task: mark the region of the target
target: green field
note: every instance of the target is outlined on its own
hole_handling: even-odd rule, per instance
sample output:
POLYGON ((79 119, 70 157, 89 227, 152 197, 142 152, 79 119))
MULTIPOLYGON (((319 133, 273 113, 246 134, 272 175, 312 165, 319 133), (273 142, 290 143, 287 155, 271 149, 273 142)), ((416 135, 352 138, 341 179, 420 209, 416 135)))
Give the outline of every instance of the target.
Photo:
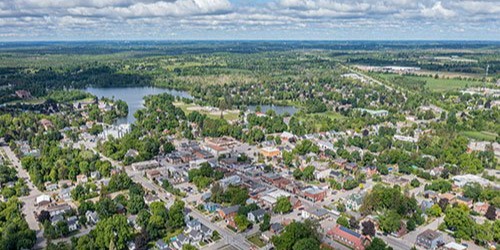
POLYGON ((260 239, 260 235, 258 233, 253 235, 249 237, 248 236, 248 240, 255 245, 260 248, 261 247, 263 247, 267 244, 260 239))
POLYGON ((463 131, 465 132, 461 132, 461 134, 472 139, 478 140, 481 141, 495 141, 497 136, 495 133, 484 131, 463 131))
MULTIPOLYGON (((426 76, 403 76, 409 79, 420 80, 426 82, 426 86, 432 91, 439 92, 443 92, 456 90, 468 87, 480 86, 484 83, 477 81, 470 80, 450 79, 437 78, 426 76)), ((380 73, 376 75, 390 82, 392 78, 398 76, 397 74, 392 74, 380 73)))
MULTIPOLYGON (((201 106, 194 104, 187 104, 183 102, 175 102, 174 105, 182 109, 186 115, 194 111, 195 110, 190 110, 190 108, 201 108, 201 106)), ((224 118, 228 121, 232 121, 237 120, 239 116, 239 112, 229 110, 225 115, 224 113, 224 118)), ((204 111, 205 110, 197 110, 199 113, 204 114, 212 118, 220 118, 220 113, 204 111)))

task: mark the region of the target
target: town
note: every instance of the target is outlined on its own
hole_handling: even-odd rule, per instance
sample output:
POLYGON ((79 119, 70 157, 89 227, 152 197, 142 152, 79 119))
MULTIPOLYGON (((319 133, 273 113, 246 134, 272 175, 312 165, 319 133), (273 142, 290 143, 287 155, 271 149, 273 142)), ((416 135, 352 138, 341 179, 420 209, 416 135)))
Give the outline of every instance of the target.
MULTIPOLYGON (((415 75, 422 68, 398 66, 385 67, 352 65, 319 60, 322 53, 310 60, 328 68, 331 80, 323 79, 275 85, 255 83, 193 86, 189 91, 173 88, 174 81, 150 94, 149 86, 138 86, 133 92, 130 88, 71 90, 48 89, 39 95, 31 85, 8 86, 4 91, 12 90, 8 103, 1 107, 0 124, 0 181, 1 187, 0 228, 8 230, 7 249, 280 249, 338 249, 342 250, 415 249, 495 249, 500 241, 500 191, 498 163, 500 156, 499 132, 498 85, 493 79, 475 86, 463 85, 447 92, 441 92, 418 85, 422 79, 435 78, 415 75), (132 100, 140 100, 135 108, 132 100)), ((121 80, 135 82, 138 77, 123 75, 121 80)), ((70 77, 86 77, 77 74, 92 74, 81 70, 70 77)))

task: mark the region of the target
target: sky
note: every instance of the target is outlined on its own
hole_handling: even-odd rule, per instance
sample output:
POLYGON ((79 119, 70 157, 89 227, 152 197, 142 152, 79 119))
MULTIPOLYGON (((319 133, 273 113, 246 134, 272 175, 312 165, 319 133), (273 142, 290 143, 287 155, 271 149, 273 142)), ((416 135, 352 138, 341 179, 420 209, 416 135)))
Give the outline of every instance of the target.
POLYGON ((0 41, 123 40, 491 40, 500 41, 500 0, 7 0, 0 0, 0 41))

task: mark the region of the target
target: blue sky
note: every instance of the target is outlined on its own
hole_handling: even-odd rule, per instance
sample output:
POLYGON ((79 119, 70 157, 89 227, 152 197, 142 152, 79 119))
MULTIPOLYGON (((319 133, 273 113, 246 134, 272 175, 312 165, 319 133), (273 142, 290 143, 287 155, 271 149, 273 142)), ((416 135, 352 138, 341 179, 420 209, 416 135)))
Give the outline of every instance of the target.
POLYGON ((370 40, 500 40, 500 0, 253 0, 60 0, 0 0, 0 40, 6 41, 29 40, 216 40, 224 39, 231 40, 370 40))

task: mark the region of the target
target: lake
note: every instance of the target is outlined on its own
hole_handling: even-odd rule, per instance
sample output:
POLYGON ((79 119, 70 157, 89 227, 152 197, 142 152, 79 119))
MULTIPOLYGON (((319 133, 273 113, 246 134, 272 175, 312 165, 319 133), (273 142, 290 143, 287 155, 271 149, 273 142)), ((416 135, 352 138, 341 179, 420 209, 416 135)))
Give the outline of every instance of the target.
POLYGON ((119 118, 116 122, 116 124, 133 123, 135 120, 134 113, 138 110, 144 107, 144 97, 150 95, 155 95, 163 93, 168 93, 172 95, 172 96, 193 99, 193 98, 188 92, 184 91, 180 91, 171 89, 152 87, 114 87, 110 88, 87 88, 86 91, 100 98, 102 97, 118 99, 125 101, 128 105, 128 117, 119 118))
MULTIPOLYGON (((260 105, 261 109, 261 112, 266 113, 268 109, 269 110, 273 110, 277 113, 275 114, 281 115, 285 113, 289 113, 291 116, 299 111, 299 109, 293 106, 289 106, 269 105, 260 105)), ((254 111, 258 105, 249 105, 248 108, 249 110, 254 111)))

